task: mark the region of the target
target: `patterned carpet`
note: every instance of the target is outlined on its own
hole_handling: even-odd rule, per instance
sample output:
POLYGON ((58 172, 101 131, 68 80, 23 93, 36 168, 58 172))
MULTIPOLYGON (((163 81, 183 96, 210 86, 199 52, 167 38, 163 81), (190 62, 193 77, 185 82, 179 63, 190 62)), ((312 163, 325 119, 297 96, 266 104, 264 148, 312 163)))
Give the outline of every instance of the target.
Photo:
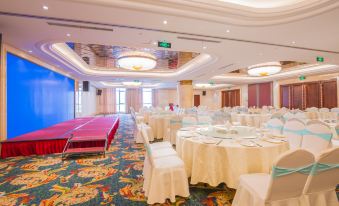
MULTIPOLYGON (((4 206, 15 205, 50 206, 55 205, 91 205, 130 206, 147 205, 145 198, 141 189, 143 181, 142 175, 143 160, 145 152, 142 145, 135 144, 133 140, 134 132, 134 124, 129 115, 120 115, 120 126, 117 137, 113 141, 109 151, 105 158, 97 156, 78 158, 62 162, 60 154, 41 156, 22 157, 10 158, 4 160, 0 160, 0 205, 4 206)), ((235 191, 221 185, 217 188, 213 188, 203 185, 190 185, 190 197, 186 199, 178 197, 176 203, 167 203, 162 205, 189 205, 226 206, 230 205, 235 191)))

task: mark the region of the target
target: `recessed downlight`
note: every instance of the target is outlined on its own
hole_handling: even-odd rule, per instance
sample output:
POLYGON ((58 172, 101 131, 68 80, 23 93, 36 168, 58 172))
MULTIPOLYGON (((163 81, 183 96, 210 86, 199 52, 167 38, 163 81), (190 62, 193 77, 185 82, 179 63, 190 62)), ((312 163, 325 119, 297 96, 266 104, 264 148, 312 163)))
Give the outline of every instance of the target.
POLYGON ((69 37, 72 35, 69 33, 67 33, 66 36, 69 37))
POLYGON ((34 52, 32 50, 28 50, 29 54, 30 53, 34 52))
POLYGON ((228 33, 230 33, 230 30, 228 29, 225 31, 228 33))
POLYGON ((292 41, 292 44, 296 44, 296 42, 294 41, 292 41))
POLYGON ((42 7, 44 10, 48 10, 50 8, 46 5, 42 5, 44 6, 42 7))
POLYGON ((168 23, 167 20, 164 20, 163 23, 164 24, 166 25, 168 23))
POLYGON ((201 47, 205 50, 207 49, 207 46, 205 46, 201 47))

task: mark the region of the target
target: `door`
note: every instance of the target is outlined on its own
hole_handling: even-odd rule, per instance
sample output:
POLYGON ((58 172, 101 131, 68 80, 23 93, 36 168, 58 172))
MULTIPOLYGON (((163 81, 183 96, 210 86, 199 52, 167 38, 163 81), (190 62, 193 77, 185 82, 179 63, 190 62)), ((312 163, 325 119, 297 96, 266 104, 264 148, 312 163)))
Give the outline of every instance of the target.
POLYGON ((291 100, 292 105, 292 109, 298 109, 303 110, 303 85, 301 84, 297 85, 293 85, 291 86, 292 88, 292 96, 291 100))
POLYGON ((200 106, 200 95, 194 95, 194 106, 196 107, 200 106))
POLYGON ((315 107, 320 108, 320 86, 319 82, 314 82, 316 83, 309 83, 305 84, 305 98, 306 108, 315 107))
POLYGON ((280 89, 281 94, 280 99, 280 103, 281 107, 285 107, 286 108, 291 109, 290 100, 290 86, 286 85, 288 86, 281 86, 280 89))
POLYGON ((323 82, 322 85, 322 99, 323 103, 322 107, 328 108, 332 108, 337 107, 337 82, 335 81, 329 81, 327 82, 323 82))

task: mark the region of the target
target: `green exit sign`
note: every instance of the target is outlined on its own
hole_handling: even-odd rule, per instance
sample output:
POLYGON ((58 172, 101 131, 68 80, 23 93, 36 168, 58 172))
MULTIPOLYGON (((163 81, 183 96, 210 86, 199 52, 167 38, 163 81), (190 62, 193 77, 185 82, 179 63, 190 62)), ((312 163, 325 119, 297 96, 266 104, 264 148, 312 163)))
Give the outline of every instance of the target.
POLYGON ((316 57, 317 62, 324 62, 324 57, 318 56, 317 55, 317 59, 316 57))
POLYGON ((167 48, 171 48, 171 43, 162 41, 158 41, 158 47, 167 48))
POLYGON ((301 81, 306 79, 306 77, 302 75, 303 76, 299 76, 299 80, 301 80, 301 81))

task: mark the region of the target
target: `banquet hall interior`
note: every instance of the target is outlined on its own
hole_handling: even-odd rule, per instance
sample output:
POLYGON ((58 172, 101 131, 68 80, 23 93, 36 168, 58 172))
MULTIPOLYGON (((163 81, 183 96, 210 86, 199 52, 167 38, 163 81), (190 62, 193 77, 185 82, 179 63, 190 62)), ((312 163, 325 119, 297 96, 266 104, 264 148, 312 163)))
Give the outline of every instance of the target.
POLYGON ((30 205, 41 206, 64 205, 82 205, 139 206, 143 205, 184 206, 339 206, 339 0, 72 0, 0 0, 0 205, 30 205))

